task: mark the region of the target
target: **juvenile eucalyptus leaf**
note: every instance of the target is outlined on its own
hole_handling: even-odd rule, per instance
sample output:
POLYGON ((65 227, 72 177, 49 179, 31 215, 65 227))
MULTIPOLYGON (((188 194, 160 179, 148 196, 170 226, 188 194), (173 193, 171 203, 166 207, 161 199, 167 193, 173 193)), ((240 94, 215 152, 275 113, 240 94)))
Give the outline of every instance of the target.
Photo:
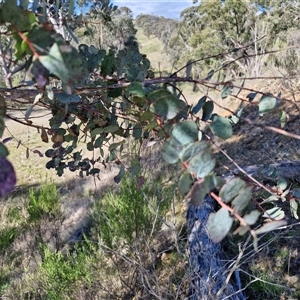
POLYGON ((114 133, 119 130, 119 126, 117 125, 110 125, 103 128, 103 133, 114 133))
POLYGON ((116 184, 120 183, 125 174, 125 168, 123 164, 121 164, 119 172, 114 178, 115 183, 118 183, 116 184))
POLYGON ((137 97, 142 98, 145 96, 145 92, 144 92, 142 84, 139 82, 133 82, 127 87, 126 92, 129 95, 133 95, 137 97))
POLYGON ((209 149, 210 147, 210 143, 206 141, 198 141, 193 143, 192 143, 189 145, 181 152, 179 157, 180 157, 183 162, 186 162, 190 160, 191 158, 205 150, 209 149))
POLYGON ((253 101, 257 94, 257 92, 252 92, 250 93, 245 97, 251 102, 252 101, 253 101))
POLYGON ((9 152, 5 145, 0 142, 0 156, 5 157, 7 157, 9 153, 9 152))
POLYGON ((284 111, 282 111, 284 110, 280 111, 279 115, 280 119, 280 123, 282 128, 286 125, 289 119, 289 118, 288 114, 284 111))
POLYGON ((206 176, 214 169, 215 165, 215 159, 212 158, 212 155, 210 150, 205 150, 207 151, 203 151, 192 158, 189 163, 188 170, 190 172, 194 173, 197 178, 202 178, 206 176))
POLYGON ((241 236, 245 235, 248 231, 249 232, 250 227, 248 226, 241 226, 243 225, 240 226, 235 230, 233 234, 235 235, 238 234, 241 236))
POLYGON ((292 216, 296 219, 299 219, 298 212, 297 213, 298 209, 298 201, 297 203, 296 199, 292 198, 291 200, 290 198, 290 208, 292 216))
POLYGON ((246 208, 250 201, 252 196, 252 187, 248 187, 241 189, 238 195, 236 196, 232 202, 233 207, 235 212, 240 213, 246 208))
POLYGON ((265 211, 263 215, 264 218, 269 218, 273 220, 282 220, 285 216, 285 214, 283 210, 279 207, 276 206, 272 208, 265 211))
POLYGON ((207 226, 209 235, 213 242, 218 243, 222 241, 230 230, 233 223, 233 219, 229 214, 228 210, 222 207, 215 213, 211 213, 208 219, 207 226))
POLYGON ((245 222, 249 225, 251 225, 255 224, 259 217, 261 213, 257 210, 255 210, 251 211, 248 215, 247 213, 243 218, 245 222))
POLYGON ((280 177, 277 182, 277 186, 276 187, 279 191, 283 191, 288 187, 288 183, 287 182, 284 178, 280 177))
POLYGON ((224 85, 224 86, 221 93, 221 98, 224 99, 228 97, 228 96, 232 94, 232 92, 233 88, 231 84, 227 84, 229 85, 224 85))
POLYGON ((206 95, 201 98, 200 99, 196 105, 192 108, 191 113, 193 114, 197 114, 202 108, 206 101, 207 97, 206 95))
POLYGON ((198 127, 196 123, 190 120, 186 120, 177 124, 174 126, 171 134, 173 138, 177 140, 181 145, 185 145, 193 142, 197 139, 198 131, 198 127))
POLYGON ((279 102, 278 99, 271 94, 264 94, 266 95, 262 95, 262 96, 259 103, 259 113, 261 116, 271 111, 278 106, 279 102))
POLYGON ((205 181, 201 183, 196 182, 192 190, 191 197, 191 204, 195 206, 200 206, 203 202, 205 197, 210 190, 205 182, 205 181))
POLYGON ((202 117, 202 121, 206 121, 209 120, 210 117, 214 109, 214 103, 212 101, 208 101, 204 103, 202 110, 203 112, 202 117))
POLYGON ((39 57, 39 60, 42 64, 46 68, 53 74, 58 77, 63 81, 67 82, 69 79, 69 71, 66 65, 65 64, 63 57, 58 44, 54 43, 51 48, 49 54, 50 55, 44 55, 39 57))
POLYGON ((255 232, 257 235, 272 231, 278 229, 278 228, 286 225, 288 223, 284 220, 278 220, 280 221, 275 221, 269 222, 265 224, 261 227, 259 229, 255 230, 255 232))
POLYGON ((209 73, 208 73, 206 78, 204 79, 207 81, 211 80, 211 79, 213 76, 215 72, 214 70, 210 70, 209 73))
POLYGON ((142 126, 140 124, 136 124, 133 128, 133 136, 135 139, 139 139, 142 135, 142 126))
POLYGON ((222 117, 223 116, 214 115, 213 118, 212 122, 210 126, 211 131, 217 136, 225 140, 231 137, 233 133, 232 127, 231 123, 228 118, 222 117))
POLYGON ((216 177, 217 176, 211 175, 213 176, 206 176, 202 182, 196 182, 193 187, 192 189, 191 196, 191 204, 195 206, 200 206, 203 202, 206 195, 218 185, 218 181, 216 177))
POLYGON ((188 172, 184 172, 181 176, 178 184, 180 193, 184 195, 188 193, 190 191, 193 184, 193 179, 190 173, 188 172))
POLYGON ((246 185, 244 181, 239 178, 233 178, 222 187, 219 193, 219 197, 223 200, 224 203, 228 203, 233 200, 246 185))
POLYGON ((179 112, 181 108, 181 106, 179 100, 167 90, 159 90, 150 94, 148 98, 152 103, 152 99, 154 101, 150 106, 150 111, 160 117, 164 119, 172 119, 176 117, 176 116, 179 112))
POLYGON ((183 147, 178 141, 172 138, 168 138, 165 142, 162 148, 162 156, 165 161, 166 162, 172 164, 177 163, 179 159, 180 152, 182 151, 183 147))
POLYGON ((79 95, 72 95, 65 92, 60 92, 62 93, 54 93, 54 97, 58 99, 60 102, 64 104, 77 103, 81 102, 81 99, 79 95))
POLYGON ((89 172, 89 174, 94 176, 99 174, 100 173, 100 169, 98 168, 92 168, 89 172))

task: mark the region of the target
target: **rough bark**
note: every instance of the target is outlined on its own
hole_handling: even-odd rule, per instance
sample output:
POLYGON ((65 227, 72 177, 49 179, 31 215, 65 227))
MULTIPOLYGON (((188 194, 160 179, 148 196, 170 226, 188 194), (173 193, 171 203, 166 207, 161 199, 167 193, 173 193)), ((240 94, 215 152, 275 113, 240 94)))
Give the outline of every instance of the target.
MULTIPOLYGON (((236 300, 244 300, 244 297, 236 283, 232 281, 227 284, 225 284, 229 270, 226 270, 225 254, 220 243, 213 243, 209 237, 207 229, 207 221, 210 213, 214 212, 216 203, 214 199, 207 195, 202 205, 197 207, 190 204, 187 213, 188 238, 189 246, 189 262, 191 283, 188 300, 221 300, 225 299, 236 300), (218 291, 222 288, 224 283, 226 287, 220 296, 217 296, 218 291)), ((279 176, 291 181, 291 180, 300 182, 300 161, 284 161, 266 166, 261 165, 257 166, 248 166, 243 168, 249 175, 261 178, 261 180, 273 180, 267 176, 265 170, 271 167, 276 168, 279 176)), ((227 181, 236 174, 241 174, 240 170, 233 170, 232 173, 225 174, 224 177, 227 181)))
POLYGON ((207 195, 202 206, 196 206, 190 205, 187 212, 188 239, 189 245, 189 262, 191 283, 188 300, 196 300, 200 299, 205 300, 213 300, 222 299, 239 300, 244 299, 243 295, 238 291, 240 289, 233 283, 229 283, 219 297, 216 296, 218 292, 223 286, 225 284, 228 273, 226 271, 225 260, 225 256, 220 243, 213 243, 208 235, 207 224, 208 216, 215 211, 216 201, 207 195))

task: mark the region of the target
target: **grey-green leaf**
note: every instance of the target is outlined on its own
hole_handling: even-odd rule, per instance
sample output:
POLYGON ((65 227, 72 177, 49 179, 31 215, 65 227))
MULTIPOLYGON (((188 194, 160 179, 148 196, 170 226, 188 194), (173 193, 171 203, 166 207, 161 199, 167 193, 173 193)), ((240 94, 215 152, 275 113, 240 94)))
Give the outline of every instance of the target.
POLYGON ((138 82, 132 82, 128 87, 126 91, 129 94, 133 95, 137 97, 142 98, 145 96, 145 92, 144 92, 142 84, 138 82))
POLYGON ((184 195, 188 193, 190 191, 193 184, 193 180, 191 174, 187 172, 184 172, 181 176, 178 184, 180 193, 184 195))
POLYGON ((228 96, 232 94, 233 87, 231 86, 233 85, 225 85, 222 90, 221 97, 223 99, 227 98, 228 96))
POLYGON ((203 111, 202 117, 202 121, 206 121, 209 120, 210 117, 214 109, 214 103, 212 101, 208 101, 204 103, 202 111, 203 111))
POLYGON ((225 140, 231 137, 233 133, 232 127, 231 123, 228 118, 222 117, 223 116, 214 115, 213 118, 212 123, 210 126, 211 131, 217 136, 225 140))
POLYGON ((167 90, 160 90, 153 92, 149 97, 150 103, 152 99, 153 100, 155 101, 150 105, 150 111, 160 117, 166 119, 173 119, 179 112, 181 108, 181 106, 179 100, 167 90))
POLYGON ((210 190, 209 189, 208 185, 204 182, 200 183, 196 182, 193 188, 191 195, 191 204, 195 206, 200 206, 203 202, 205 197, 210 190))
POLYGON ((81 100, 80 96, 75 94, 74 95, 68 94, 66 92, 63 92, 59 93, 54 93, 55 98, 57 98, 61 103, 66 104, 75 103, 79 103, 81 100))
POLYGON ((178 143, 175 139, 171 138, 170 138, 166 140, 162 148, 162 156, 164 160, 168 163, 173 164, 177 162, 178 162, 180 153, 182 151, 183 147, 182 145, 178 143))
POLYGON ((225 184, 221 189, 219 193, 219 197, 223 200, 224 203, 228 203, 239 194, 240 190, 242 190, 246 185, 244 181, 239 178, 234 178, 225 184))
POLYGON ((213 175, 214 176, 206 176, 203 182, 196 182, 192 190, 191 197, 191 204, 195 206, 198 206, 202 204, 206 195, 213 189, 217 186, 218 182, 217 177, 213 175))
POLYGON ((290 208, 292 216, 296 219, 299 219, 298 212, 297 214, 298 206, 298 201, 297 203, 296 199, 292 198, 291 200, 290 198, 290 208))
POLYGON ((199 141, 192 143, 185 148, 179 156, 183 162, 187 162, 188 161, 196 155, 209 148, 210 147, 210 143, 206 141, 199 141))
POLYGON ((247 187, 243 189, 242 189, 232 202, 235 212, 240 213, 246 208, 250 201, 252 196, 252 187, 247 187))
POLYGON ((215 159, 212 158, 212 155, 210 150, 206 150, 208 151, 203 151, 192 158, 189 163, 188 170, 189 171, 193 173, 194 173, 197 178, 202 178, 206 176, 214 169, 215 165, 215 159))
POLYGON ((197 105, 192 108, 191 113, 193 114, 197 114, 201 109, 205 103, 207 98, 206 94, 205 96, 201 97, 202 98, 198 101, 197 105))
POLYGON ((284 111, 282 111, 284 110, 280 111, 279 118, 280 116, 280 123, 282 128, 286 125, 289 119, 289 118, 288 114, 284 111))
POLYGON ((286 225, 288 223, 284 220, 278 220, 280 221, 275 221, 269 222, 265 224, 261 227, 259 229, 255 230, 256 235, 261 234, 274 230, 278 229, 278 228, 286 225))
POLYGON ((193 142, 197 139, 198 133, 198 127, 196 123, 190 120, 186 120, 177 124, 174 126, 171 134, 173 138, 177 140, 181 145, 185 145, 193 142))
POLYGON ((225 237, 229 231, 233 223, 233 219, 229 214, 228 210, 224 208, 221 208, 215 213, 210 214, 207 225, 209 235, 213 242, 218 243, 222 241, 225 237))
POLYGON ((133 128, 133 136, 135 139, 139 139, 142 135, 142 126, 140 124, 136 124, 133 128))
POLYGON ((255 210, 251 211, 248 215, 247 213, 243 218, 248 225, 251 225, 255 224, 255 223, 258 219, 261 213, 257 210, 255 210))
POLYGON ((278 106, 279 102, 278 99, 271 94, 264 94, 266 95, 262 95, 262 96, 259 103, 259 114, 262 115, 271 111, 278 106))
POLYGON ((57 43, 54 43, 51 48, 49 54, 50 55, 44 55, 39 57, 39 61, 53 74, 60 78, 63 81, 68 81, 69 76, 69 71, 65 63, 63 58, 59 47, 57 43))
POLYGON ((120 183, 120 182, 124 176, 125 174, 125 168, 123 164, 120 166, 120 168, 119 172, 114 178, 115 183, 118 183, 116 184, 120 183))
POLYGON ((279 207, 275 206, 275 207, 269 209, 264 212, 263 217, 267 218, 270 219, 268 218, 275 220, 282 220, 284 218, 285 214, 285 212, 279 207))

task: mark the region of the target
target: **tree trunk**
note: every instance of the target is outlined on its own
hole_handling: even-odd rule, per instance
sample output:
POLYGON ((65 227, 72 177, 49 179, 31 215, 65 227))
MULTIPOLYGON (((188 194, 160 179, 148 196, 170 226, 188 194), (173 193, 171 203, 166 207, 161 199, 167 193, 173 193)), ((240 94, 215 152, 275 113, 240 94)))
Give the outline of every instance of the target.
MULTIPOLYGON (((225 254, 220 243, 213 243, 208 235, 207 227, 207 223, 210 213, 214 212, 216 207, 216 200, 207 195, 202 205, 198 206, 194 206, 190 204, 187 213, 188 240, 189 244, 189 262, 191 283, 189 293, 188 300, 221 300, 225 299, 236 300, 245 300, 243 294, 238 290, 242 289, 234 282, 230 282, 226 284, 228 273, 225 262, 225 254), (218 293, 224 285, 226 287, 220 295, 218 293)), ((281 161, 283 162, 266 165, 252 166, 243 167, 243 170, 249 175, 257 177, 264 181, 276 181, 276 177, 280 176, 289 181, 296 181, 300 182, 300 161, 281 161), (270 172, 270 168, 273 174, 272 168, 276 170, 276 176, 272 178, 267 176, 270 172)), ((241 174, 239 170, 236 169, 231 172, 224 175, 225 180, 229 180, 236 175, 241 174)))
POLYGON ((220 243, 216 243, 212 242, 208 235, 207 226, 207 221, 210 214, 215 211, 216 201, 209 196, 206 196, 203 204, 199 206, 190 205, 187 212, 188 239, 189 245, 189 257, 190 277, 191 281, 188 300, 224 300, 222 299, 238 300, 245 299, 237 286, 233 282, 226 285, 225 283, 228 273, 225 264, 225 256, 220 243), (221 294, 217 296, 224 284, 227 286, 226 287, 221 294))

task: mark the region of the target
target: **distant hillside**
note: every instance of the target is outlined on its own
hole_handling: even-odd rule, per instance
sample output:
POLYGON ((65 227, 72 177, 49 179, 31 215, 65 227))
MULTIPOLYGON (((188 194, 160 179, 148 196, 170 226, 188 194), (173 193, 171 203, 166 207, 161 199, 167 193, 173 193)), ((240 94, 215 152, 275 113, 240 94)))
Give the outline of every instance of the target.
MULTIPOLYGON (((161 71, 163 76, 167 74, 165 73, 172 73, 172 64, 170 60, 170 58, 167 53, 164 52, 163 45, 161 41, 156 37, 152 35, 151 35, 149 40, 145 34, 143 34, 143 29, 139 27, 135 27, 138 31, 136 35, 137 40, 140 46, 140 52, 147 55, 147 58, 150 60, 152 68, 157 72, 161 71)), ((155 76, 159 76, 158 72, 155 76)))

